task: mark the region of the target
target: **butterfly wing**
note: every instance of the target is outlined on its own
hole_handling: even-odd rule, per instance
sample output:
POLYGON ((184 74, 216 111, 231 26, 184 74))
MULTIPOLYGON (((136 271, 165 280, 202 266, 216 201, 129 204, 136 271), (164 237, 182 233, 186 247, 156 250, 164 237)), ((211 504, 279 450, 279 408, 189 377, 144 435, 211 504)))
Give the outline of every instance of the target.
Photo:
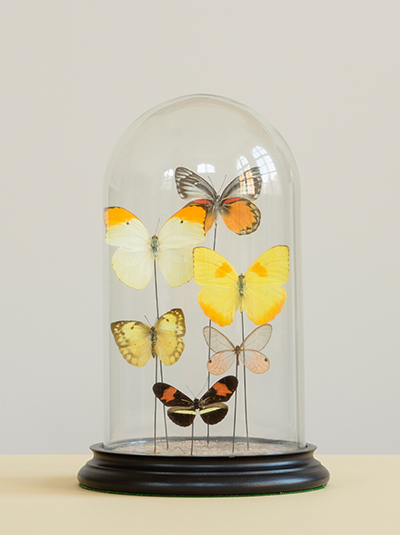
POLYGON ((254 350, 245 350, 245 354, 243 359, 243 350, 240 354, 240 359, 247 369, 254 373, 259 374, 265 373, 270 367, 270 362, 268 358, 262 353, 258 351, 254 350))
POLYGON ((106 233, 106 241, 111 245, 119 247, 112 257, 112 265, 115 272, 119 279, 128 286, 137 289, 142 289, 147 286, 152 276, 154 258, 151 250, 149 233, 141 221, 129 211, 119 207, 112 207, 107 209, 105 213, 106 233))
POLYGON ((157 338, 155 345, 155 352, 159 359, 167 366, 175 364, 180 358, 185 346, 185 344, 182 338, 186 333, 185 318, 182 309, 173 309, 160 317, 157 321, 155 327, 157 338))
POLYGON ((223 401, 228 401, 236 390, 238 385, 238 381, 236 377, 232 376, 227 376, 217 382, 203 395, 199 401, 199 413, 204 422, 209 425, 214 425, 220 422, 226 415, 228 411, 228 408, 223 401))
POLYGON ((253 330, 245 339, 239 348, 242 350, 244 345, 245 350, 254 350, 261 351, 268 343, 272 335, 272 326, 269 324, 265 325, 262 325, 253 330))
POLYGON ((207 344, 213 352, 217 352, 225 350, 231 350, 231 351, 235 349, 235 347, 229 339, 223 334, 219 331, 213 327, 208 326, 203 328, 203 335, 205 340, 207 344))
POLYGON ((203 421, 208 425, 214 425, 218 423, 224 419, 228 412, 228 407, 223 403, 214 403, 203 408, 198 411, 203 421))
POLYGON ((231 324, 234 316, 240 304, 240 298, 238 290, 238 274, 228 261, 216 252, 204 247, 196 247, 193 251, 193 256, 194 276, 196 283, 200 286, 204 286, 198 295, 198 301, 205 314, 214 322, 221 326, 225 326, 231 324))
POLYGON ((204 407, 211 404, 221 402, 228 401, 232 396, 236 390, 238 385, 238 381, 236 377, 231 375, 223 378, 218 381, 201 397, 199 403, 200 407, 204 407))
POLYGON ((248 269, 245 274, 245 294, 243 298, 243 307, 250 320, 259 325, 267 323, 276 317, 281 311, 286 299, 286 291, 281 285, 288 281, 289 269, 289 248, 286 246, 276 246, 263 253, 248 269))
POLYGON ((260 225, 261 217, 261 213, 257 206, 248 199, 241 198, 235 197, 237 198, 230 198, 222 202, 220 207, 219 212, 228 229, 239 235, 247 235, 256 231, 260 225))
POLYGON ((262 182, 260 171, 258 167, 253 167, 238 176, 227 185, 221 195, 222 200, 225 200, 231 197, 244 197, 251 200, 256 200, 259 196, 261 192, 262 182))
POLYGON ((196 411, 194 409, 193 401, 187 396, 177 389, 170 385, 165 383, 155 383, 153 386, 153 391, 156 396, 165 406, 170 407, 167 413, 170 419, 177 425, 183 427, 187 427, 192 424, 196 415, 196 411))
POLYGON ((158 237, 159 245, 158 261, 160 270, 170 286, 175 287, 190 281, 193 276, 193 262, 192 255, 193 247, 205 239, 205 222, 207 215, 207 210, 199 205, 187 205, 168 220, 161 229, 158 237))
POLYGON ((213 186, 201 177, 192 171, 184 167, 178 167, 175 172, 175 180, 177 191, 181 198, 185 199, 189 198, 194 199, 206 199, 209 201, 215 202, 217 195, 213 186))
POLYGON ((145 365, 152 355, 150 333, 151 331, 149 326, 141 322, 135 321, 119 321, 117 322, 111 323, 111 329, 116 343, 120 352, 126 361, 131 365, 141 367, 145 365))
POLYGON ((210 373, 214 375, 220 375, 226 372, 234 363, 236 359, 236 352, 233 350, 228 350, 226 351, 220 351, 214 354, 207 363, 207 368, 210 373))

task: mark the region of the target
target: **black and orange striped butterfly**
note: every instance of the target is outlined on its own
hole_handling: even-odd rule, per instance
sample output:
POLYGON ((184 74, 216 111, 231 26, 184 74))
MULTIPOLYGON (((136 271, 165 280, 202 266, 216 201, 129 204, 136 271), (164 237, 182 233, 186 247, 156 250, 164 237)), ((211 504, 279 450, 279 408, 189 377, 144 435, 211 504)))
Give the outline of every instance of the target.
POLYGON ((230 230, 240 235, 250 234, 257 230, 260 224, 261 213, 257 206, 252 202, 258 198, 261 192, 262 181, 259 167, 254 167, 233 179, 225 188, 219 196, 212 185, 200 176, 185 167, 178 167, 175 172, 175 180, 178 193, 182 199, 194 199, 188 204, 203 206, 207 211, 205 226, 206 233, 210 230, 215 220, 220 216, 230 230))
POLYGON ((221 379, 216 383, 199 399, 192 400, 180 391, 169 384, 159 382, 153 385, 153 391, 156 396, 165 406, 170 407, 167 412, 168 416, 172 422, 181 427, 187 427, 191 425, 196 417, 197 411, 205 423, 209 425, 215 425, 224 419, 228 412, 228 406, 222 401, 228 401, 237 389, 238 381, 236 377, 232 376, 228 376, 221 379))

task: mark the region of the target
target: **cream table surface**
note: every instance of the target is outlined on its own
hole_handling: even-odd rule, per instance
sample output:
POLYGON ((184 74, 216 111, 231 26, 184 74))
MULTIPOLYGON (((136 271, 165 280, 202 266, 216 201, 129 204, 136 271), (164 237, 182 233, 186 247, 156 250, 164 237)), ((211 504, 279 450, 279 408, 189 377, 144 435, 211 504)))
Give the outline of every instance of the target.
POLYGON ((306 493, 252 497, 220 498, 169 498, 115 495, 84 490, 78 486, 76 475, 79 469, 91 457, 86 455, 2 455, 0 459, 0 535, 12 535, 117 534, 184 535, 210 534, 223 535, 235 534, 252 535, 303 534, 400 535, 400 456, 316 456, 331 472, 331 480, 325 489, 306 493))

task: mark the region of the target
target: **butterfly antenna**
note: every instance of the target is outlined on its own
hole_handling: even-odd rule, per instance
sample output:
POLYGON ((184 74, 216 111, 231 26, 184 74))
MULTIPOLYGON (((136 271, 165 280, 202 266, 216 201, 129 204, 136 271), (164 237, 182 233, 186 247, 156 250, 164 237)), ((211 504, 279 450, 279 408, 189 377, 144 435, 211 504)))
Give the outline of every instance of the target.
POLYGON ((208 174, 207 177, 209 180, 211 184, 215 191, 215 187, 212 179, 208 174))
POLYGON ((207 378, 203 386, 197 396, 197 398, 204 389, 208 381, 208 378, 207 378))
POLYGON ((149 326, 150 326, 150 323, 148 318, 145 314, 144 317, 146 320, 149 326))
POLYGON ((186 387, 192 395, 194 400, 196 397, 193 392, 187 384, 186 387))
POLYGON ((221 192, 222 188, 223 188, 226 181, 227 175, 225 175, 223 182, 218 192, 218 196, 221 192))
POLYGON ((157 234, 160 222, 160 218, 159 218, 157 223, 154 235, 157 236, 157 234))

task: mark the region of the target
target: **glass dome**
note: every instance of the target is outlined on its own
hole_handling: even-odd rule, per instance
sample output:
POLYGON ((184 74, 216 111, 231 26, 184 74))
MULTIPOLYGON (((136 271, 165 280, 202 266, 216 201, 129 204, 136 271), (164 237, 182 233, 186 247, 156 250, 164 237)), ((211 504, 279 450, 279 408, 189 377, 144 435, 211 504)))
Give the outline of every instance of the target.
POLYGON ((105 265, 110 303, 105 307, 106 357, 109 362, 109 405, 106 447, 121 452, 172 455, 242 455, 293 451, 305 446, 303 415, 301 310, 298 288, 299 268, 299 245, 296 231, 297 171, 290 151, 280 135, 267 123, 245 107, 224 98, 198 95, 181 98, 151 110, 130 126, 115 148, 106 171, 104 200, 106 225, 105 265), (224 399, 213 391, 201 403, 199 412, 187 400, 200 399, 214 383, 227 392, 224 399), (230 400, 228 390, 234 388, 236 379, 223 388, 225 377, 236 377, 239 381, 230 400))
POLYGON ((326 484, 329 474, 312 456, 315 447, 305 443, 303 405, 303 369, 299 218, 299 186, 296 165, 287 144, 269 123, 245 106, 215 95, 186 96, 163 104, 140 117, 127 129, 112 153, 106 172, 104 197, 105 345, 107 376, 105 442, 92 447, 95 457, 79 473, 80 484, 91 488, 127 492, 179 494, 247 494, 313 488, 326 484), (283 476, 277 484, 277 471, 283 476))

